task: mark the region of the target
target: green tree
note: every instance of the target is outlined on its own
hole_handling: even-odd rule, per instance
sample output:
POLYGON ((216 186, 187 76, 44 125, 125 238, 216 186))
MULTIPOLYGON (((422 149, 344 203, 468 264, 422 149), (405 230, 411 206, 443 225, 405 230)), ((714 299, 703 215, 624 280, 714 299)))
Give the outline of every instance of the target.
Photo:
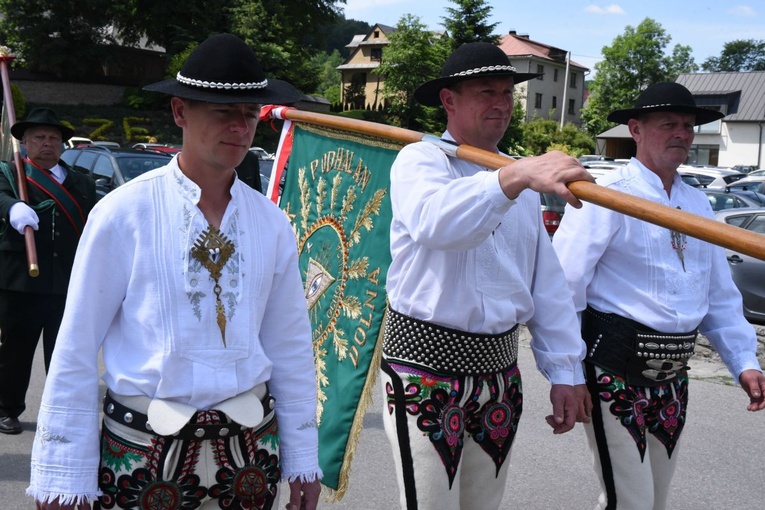
POLYGON ((352 39, 355 35, 368 33, 372 27, 369 23, 351 19, 347 19, 343 16, 337 21, 326 28, 326 33, 324 39, 324 44, 318 47, 319 50, 330 54, 335 50, 339 51, 340 55, 344 58, 349 57, 350 50, 346 46, 352 39))
POLYGON ((488 20, 492 7, 486 4, 485 0, 449 0, 458 7, 446 7, 449 16, 442 17, 443 25, 451 38, 451 49, 453 50, 464 44, 472 42, 487 42, 495 44, 499 43, 499 36, 493 33, 499 23, 489 24, 488 20))
POLYGON ((670 55, 665 55, 665 50, 671 39, 659 23, 647 17, 637 27, 627 26, 624 33, 616 37, 611 46, 607 46, 602 49, 603 60, 595 65, 596 74, 590 85, 590 94, 582 113, 586 129, 591 135, 596 135, 612 126, 605 118, 612 110, 630 107, 639 93, 653 83, 664 81, 674 81, 679 73, 695 72, 698 68, 691 55, 691 47, 676 45, 670 55))
POLYGON ((520 101, 515 100, 511 120, 508 128, 498 145, 499 149, 511 155, 523 156, 527 154, 524 145, 524 137, 525 111, 520 101))
POLYGON ((761 71, 765 71, 765 40, 736 40, 725 43, 723 50, 719 57, 709 57, 701 66, 705 71, 712 72, 728 72, 761 71))
POLYGON ((112 52, 108 45, 115 44, 134 46, 140 41, 158 45, 166 50, 169 62, 173 56, 217 33, 230 32, 244 39, 262 56, 262 65, 268 74, 291 81, 302 90, 312 90, 316 85, 316 71, 310 64, 315 47, 322 41, 325 27, 339 19, 339 6, 344 0, 220 0, 213 5, 209 1, 189 0, 182 2, 149 2, 145 0, 81 0, 75 4, 69 0, 0 0, 0 11, 6 16, 0 28, 0 39, 14 51, 23 65, 30 70, 52 73, 63 79, 83 80, 102 73, 102 67, 109 64, 112 52))
POLYGON ((271 76, 288 81, 302 91, 314 91, 320 83, 319 77, 320 71, 311 57, 316 53, 315 44, 322 40, 322 30, 328 24, 337 20, 339 15, 334 2, 323 0, 314 0, 310 2, 299 0, 234 0, 237 4, 232 10, 232 18, 231 31, 251 45, 258 55, 262 66, 271 76))
POLYGON ((399 21, 395 31, 389 35, 390 44, 385 49, 383 61, 376 71, 385 77, 383 88, 383 96, 389 100, 388 113, 394 122, 405 128, 420 129, 427 123, 428 117, 423 108, 414 100, 414 91, 424 82, 437 76, 449 50, 445 39, 427 30, 418 17, 406 13, 399 21))
POLYGON ((111 3, 104 0, 85 0, 74 9, 71 2, 64 0, 34 0, 19 2, 12 0, 0 0, 0 10, 5 18, 2 23, 2 40, 18 58, 18 63, 33 71, 52 73, 60 79, 68 80, 93 75, 102 65, 110 60, 106 45, 115 41, 103 23, 112 17, 114 10, 111 3))
POLYGON ((523 125, 523 132, 526 155, 540 155, 553 150, 561 150, 575 157, 593 152, 595 145, 594 138, 572 124, 568 124, 560 129, 557 121, 546 119, 537 118, 523 125))
POLYGON ((345 61, 336 48, 331 54, 323 53, 317 53, 312 59, 312 66, 319 69, 319 84, 312 92, 312 94, 328 99, 333 104, 340 102, 341 75, 336 68, 345 61))

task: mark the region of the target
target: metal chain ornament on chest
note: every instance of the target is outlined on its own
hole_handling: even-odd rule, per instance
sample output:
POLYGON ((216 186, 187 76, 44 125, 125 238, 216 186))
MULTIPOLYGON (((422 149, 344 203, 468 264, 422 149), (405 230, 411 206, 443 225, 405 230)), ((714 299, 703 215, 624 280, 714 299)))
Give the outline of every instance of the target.
POLYGON ((226 339, 225 335, 226 323, 225 307, 221 299, 222 288, 219 283, 222 270, 226 263, 235 252, 235 244, 230 240, 214 226, 209 225, 207 229, 201 233, 195 242, 191 250, 191 256, 207 269, 215 284, 213 290, 216 297, 216 311, 217 323, 220 330, 224 347, 226 347, 226 339))

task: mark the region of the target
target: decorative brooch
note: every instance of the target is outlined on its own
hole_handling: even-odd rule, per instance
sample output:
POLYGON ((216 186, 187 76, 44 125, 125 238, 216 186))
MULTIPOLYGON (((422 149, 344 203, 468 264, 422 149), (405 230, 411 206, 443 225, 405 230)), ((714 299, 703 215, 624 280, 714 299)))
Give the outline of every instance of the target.
POLYGON ((222 269, 235 251, 235 245, 214 226, 210 225, 207 229, 200 234, 191 250, 191 256, 208 270, 215 284, 213 289, 216 297, 216 305, 217 323, 221 332, 224 347, 226 347, 226 339, 225 335, 226 325, 225 308, 220 296, 222 291, 219 281, 222 269))
MULTIPOLYGON (((687 245, 687 238, 685 234, 678 232, 674 230, 670 230, 671 245, 673 249, 676 253, 681 263, 684 272, 686 271, 684 263, 684 251, 687 245)), ((679 205, 676 209, 680 209, 679 205)))

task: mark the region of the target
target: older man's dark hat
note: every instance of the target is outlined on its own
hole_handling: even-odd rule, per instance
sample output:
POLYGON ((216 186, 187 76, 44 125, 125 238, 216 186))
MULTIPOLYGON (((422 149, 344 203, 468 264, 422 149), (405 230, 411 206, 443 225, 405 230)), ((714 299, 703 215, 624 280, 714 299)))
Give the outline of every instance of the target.
POLYGON ((266 77, 254 51, 242 40, 230 34, 219 34, 208 39, 202 43, 188 56, 176 78, 144 86, 144 90, 158 92, 182 98, 220 104, 243 103, 272 104, 290 104, 300 100, 301 95, 292 85, 284 81, 266 77))
POLYGON ((503 50, 494 44, 482 42, 475 42, 463 45, 458 48, 448 57, 443 66, 439 77, 423 84, 415 90, 414 95, 415 99, 425 106, 441 106, 441 101, 439 96, 441 89, 469 79, 489 77, 513 77, 514 85, 541 75, 534 73, 518 73, 503 50))
POLYGON ((617 110, 609 114, 607 118, 608 121, 626 124, 633 118, 637 118, 646 113, 661 111, 682 113, 695 115, 695 125, 705 124, 720 119, 726 115, 721 112, 697 106, 692 94, 687 88, 680 84, 672 82, 661 82, 650 86, 640 94, 635 103, 634 108, 617 110))
POLYGON ((58 129, 61 133, 62 141, 70 140, 74 133, 72 129, 61 123, 55 111, 49 108, 43 107, 31 109, 25 121, 17 121, 11 128, 11 133, 16 139, 21 140, 26 130, 33 127, 46 126, 58 129))

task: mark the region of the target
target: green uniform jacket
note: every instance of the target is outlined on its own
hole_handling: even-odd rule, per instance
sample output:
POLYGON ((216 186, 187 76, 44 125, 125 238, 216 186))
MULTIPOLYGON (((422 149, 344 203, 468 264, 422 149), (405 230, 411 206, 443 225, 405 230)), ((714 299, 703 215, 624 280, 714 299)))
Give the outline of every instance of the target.
MULTIPOLYGON (((16 183, 15 167, 11 164, 14 179, 12 186, 4 173, 0 171, 0 289, 22 292, 65 295, 67 290, 75 253, 80 235, 68 220, 65 214, 55 202, 51 202, 49 197, 35 186, 27 184, 29 199, 28 204, 36 210, 39 218, 39 229, 34 233, 39 270, 38 277, 29 277, 24 237, 11 227, 9 221, 9 211, 12 205, 20 201, 15 195, 16 183), (47 201, 51 204, 42 210, 36 207, 47 201)), ((67 176, 63 183, 64 187, 80 205, 86 216, 97 201, 95 183, 91 178, 71 169, 65 162, 59 160, 59 164, 67 170, 67 176)))

